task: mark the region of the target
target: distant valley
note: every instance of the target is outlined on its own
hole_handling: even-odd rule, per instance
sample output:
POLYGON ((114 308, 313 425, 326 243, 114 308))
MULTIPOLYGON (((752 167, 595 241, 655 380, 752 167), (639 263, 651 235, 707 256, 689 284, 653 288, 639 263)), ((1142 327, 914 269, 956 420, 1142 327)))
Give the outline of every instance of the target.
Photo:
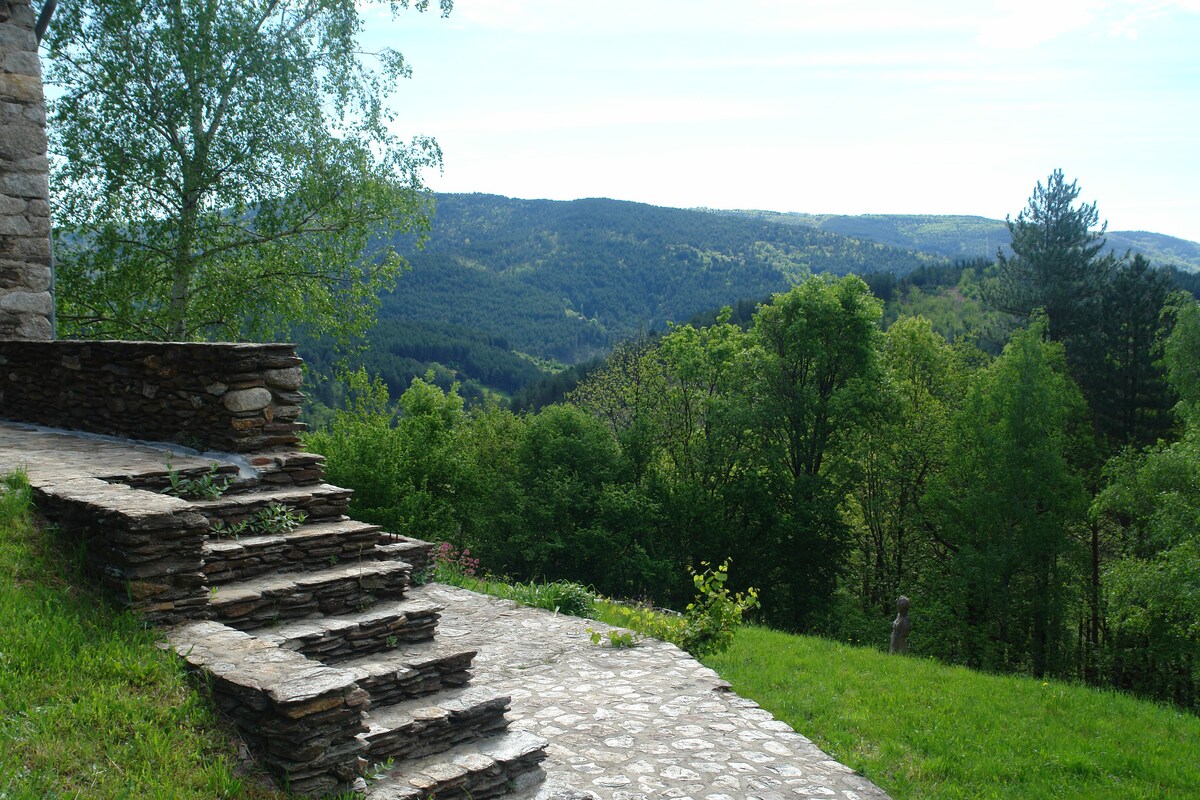
MULTIPOLYGON (((605 199, 565 201, 525 200, 478 194, 437 194, 437 213, 423 249, 411 239, 395 240, 394 246, 413 266, 394 292, 381 298, 380 322, 372 332, 361 363, 386 380, 395 396, 431 367, 441 385, 460 380, 466 395, 477 398, 487 391, 506 396, 538 377, 606 353, 613 344, 740 300, 764 298, 812 274, 890 272, 902 277, 918 268, 945 265, 959 259, 990 258, 1009 241, 1005 222, 978 217, 891 215, 848 216, 669 208, 605 199)), ((1111 232, 1107 240, 1118 252, 1139 251, 1157 265, 1171 264, 1188 271, 1200 271, 1200 244, 1148 232, 1111 232)), ((328 369, 333 359, 329 346, 309 341, 302 348, 318 373, 328 369)))

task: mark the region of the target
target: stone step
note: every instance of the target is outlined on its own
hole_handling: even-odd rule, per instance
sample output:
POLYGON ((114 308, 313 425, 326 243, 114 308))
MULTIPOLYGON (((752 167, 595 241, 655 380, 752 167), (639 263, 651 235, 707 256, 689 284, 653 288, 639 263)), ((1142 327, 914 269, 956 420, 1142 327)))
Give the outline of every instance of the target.
POLYGON ((431 641, 400 647, 394 650, 337 662, 338 667, 355 675, 358 685, 368 692, 375 707, 390 705, 406 700, 450 688, 460 687, 468 683, 471 676, 470 669, 477 651, 431 641))
POLYGON ((413 699, 387 706, 371 709, 366 716, 367 732, 361 736, 367 742, 369 760, 376 762, 417 758, 446 750, 462 742, 475 740, 505 729, 508 724, 505 714, 509 707, 511 697, 489 688, 472 687, 443 691, 432 697, 413 699))
POLYGON ((421 540, 385 532, 380 534, 377 547, 375 553, 381 558, 398 558, 412 565, 415 574, 423 571, 429 566, 434 545, 421 540))
POLYGON ((334 663, 361 656, 432 639, 443 607, 439 604, 423 600, 404 599, 379 602, 370 609, 341 615, 290 622, 261 632, 260 635, 286 648, 326 663, 334 663))
POLYGON ((225 492, 234 491, 244 483, 239 480, 239 469, 236 464, 214 460, 208 462, 207 466, 194 464, 199 460, 188 457, 183 461, 177 455, 171 469, 167 471, 165 463, 163 470, 141 471, 132 475, 113 476, 120 482, 131 487, 163 493, 171 486, 171 471, 179 478, 194 480, 210 475, 217 484, 226 486, 225 492))
POLYGON ((297 794, 322 794, 350 784, 363 763, 365 752, 363 713, 370 701, 366 692, 356 685, 353 672, 323 665, 257 637, 212 621, 185 623, 167 631, 168 646, 187 662, 189 667, 206 675, 217 705, 232 719, 258 757, 297 794))
MULTIPOLYGON (((204 571, 211 585, 246 579, 286 567, 293 570, 312 570, 365 560, 379 560, 382 556, 374 552, 379 538, 380 526, 348 520, 328 522, 307 523, 287 533, 243 536, 232 538, 210 538, 204 547, 204 571)), ((405 558, 393 559, 408 562, 405 558)))
POLYGON ((284 485, 314 485, 322 482, 324 477, 323 467, 325 460, 324 456, 301 450, 282 450, 250 455, 248 460, 258 473, 260 481, 265 484, 284 485))
POLYGON ((191 509, 204 515, 210 522, 230 527, 246 521, 262 510, 273 504, 282 505, 292 510, 304 513, 308 522, 344 519, 352 491, 327 484, 266 489, 228 494, 216 499, 191 501, 191 509))
POLYGON ((505 795, 512 791, 527 791, 545 776, 539 764, 545 757, 546 740, 526 732, 510 731, 476 742, 462 744, 442 753, 399 764, 391 773, 370 785, 366 800, 491 800, 505 795))
POLYGON ((331 615, 366 609, 374 605, 378 597, 400 598, 407 587, 410 569, 407 563, 394 561, 377 561, 335 566, 315 572, 282 573, 258 577, 213 588, 209 606, 217 619, 239 629, 247 630, 319 613, 331 615))

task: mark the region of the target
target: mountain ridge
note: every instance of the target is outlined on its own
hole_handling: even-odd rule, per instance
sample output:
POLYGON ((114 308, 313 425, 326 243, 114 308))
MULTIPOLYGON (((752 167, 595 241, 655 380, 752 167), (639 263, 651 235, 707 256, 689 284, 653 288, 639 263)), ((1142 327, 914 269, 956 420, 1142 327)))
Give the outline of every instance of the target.
MULTIPOLYGON (((750 209, 734 209, 715 212, 773 220, 781 224, 801 225, 856 238, 865 238, 895 247, 951 258, 995 258, 998 249, 1006 246, 1011 239, 1005 221, 974 215, 938 214, 873 214, 855 215, 817 214, 802 212, 779 212, 750 209)), ((1118 230, 1105 232, 1108 249, 1121 257, 1128 251, 1141 254, 1157 265, 1173 265, 1192 272, 1200 272, 1200 243, 1151 231, 1118 230)))

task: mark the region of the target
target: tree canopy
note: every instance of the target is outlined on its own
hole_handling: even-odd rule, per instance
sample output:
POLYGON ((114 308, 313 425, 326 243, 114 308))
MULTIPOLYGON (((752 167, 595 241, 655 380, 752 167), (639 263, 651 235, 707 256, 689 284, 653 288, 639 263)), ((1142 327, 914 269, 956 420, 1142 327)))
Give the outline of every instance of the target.
MULTIPOLYGON (((286 331, 297 321, 318 329, 357 332, 373 317, 380 291, 391 287, 405 265, 381 244, 399 233, 426 230, 430 206, 422 185, 422 171, 441 165, 437 142, 425 136, 402 142, 393 132, 385 95, 411 70, 398 52, 362 53, 356 40, 365 23, 356 0, 175 0, 158 4, 135 0, 79 0, 62 7, 49 36, 48 80, 62 90, 51 106, 51 150, 57 224, 59 321, 64 333, 156 339, 235 338, 286 331)), ((379 2, 394 14, 410 6, 409 0, 379 2)), ((442 15, 450 12, 453 0, 440 0, 442 15)), ((429 0, 418 0, 411 8, 425 11, 429 0)))

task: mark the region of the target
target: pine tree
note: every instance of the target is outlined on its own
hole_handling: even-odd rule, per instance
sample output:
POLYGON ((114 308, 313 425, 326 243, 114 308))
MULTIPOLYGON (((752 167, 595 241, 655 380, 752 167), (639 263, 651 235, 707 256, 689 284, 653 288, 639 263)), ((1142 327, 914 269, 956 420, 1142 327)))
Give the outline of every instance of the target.
POLYGON ((1068 362, 1075 368, 1082 361, 1081 340, 1093 335, 1099 320, 1100 297, 1114 264, 1112 254, 1104 255, 1106 223, 1098 226, 1099 217, 1095 203, 1074 205, 1080 193, 1076 182, 1067 183, 1061 170, 1055 170, 1044 185, 1039 181, 1025 209, 1007 223, 1012 237, 1011 256, 998 251, 998 279, 985 288, 984 299, 989 305, 1024 322, 1038 309, 1043 309, 1048 321, 1048 338, 1066 345, 1068 362))

